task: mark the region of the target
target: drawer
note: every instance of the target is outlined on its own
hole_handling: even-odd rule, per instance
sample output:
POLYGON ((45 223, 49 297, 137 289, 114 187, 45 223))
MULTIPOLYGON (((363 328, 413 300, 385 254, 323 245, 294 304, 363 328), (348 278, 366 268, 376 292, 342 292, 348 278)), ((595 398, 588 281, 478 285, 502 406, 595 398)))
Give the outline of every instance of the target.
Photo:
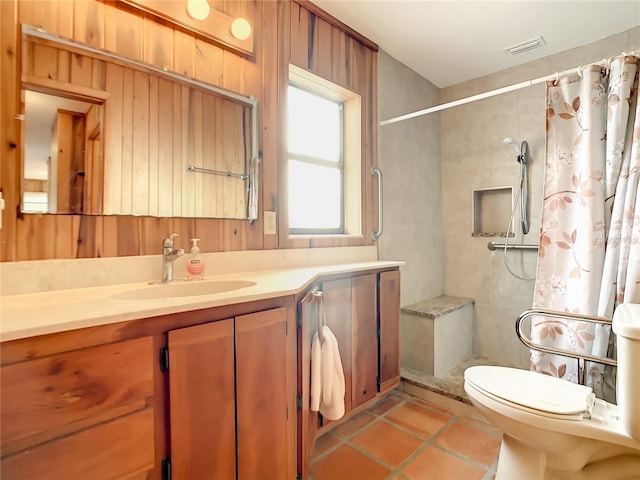
POLYGON ((2 401, 0 407, 0 418, 2 427, 0 435, 3 456, 117 417, 145 407, 147 398, 153 395, 153 375, 154 359, 152 337, 98 346, 40 358, 6 366, 0 369, 0 384, 2 391, 2 401))
POLYGON ((4 458, 0 463, 0 477, 4 480, 22 480, 27 479, 50 480, 86 479, 97 480, 135 478, 145 478, 145 473, 154 467, 154 430, 153 409, 147 408, 143 410, 77 433, 4 458))

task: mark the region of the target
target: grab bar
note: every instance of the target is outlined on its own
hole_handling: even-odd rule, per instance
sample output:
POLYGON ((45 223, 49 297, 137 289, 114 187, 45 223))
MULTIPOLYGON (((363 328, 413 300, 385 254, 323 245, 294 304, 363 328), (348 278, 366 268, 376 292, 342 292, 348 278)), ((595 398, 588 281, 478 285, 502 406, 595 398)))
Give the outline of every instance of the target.
POLYGON ((372 238, 374 241, 379 239, 383 232, 383 201, 382 197, 383 193, 383 178, 381 170, 377 166, 372 166, 371 171, 372 175, 378 177, 378 229, 372 233, 372 238))
MULTIPOLYGON (((506 246, 507 249, 522 250, 537 250, 539 245, 533 244, 511 244, 507 243, 506 246)), ((487 248, 492 251, 506 248, 505 247, 505 243, 500 244, 495 242, 490 242, 487 244, 487 248)))
POLYGON ((548 347, 536 344, 523 332, 523 323, 526 318, 537 315, 553 318, 568 320, 575 320, 608 325, 612 325, 612 320, 606 318, 542 309, 532 309, 526 310, 519 314, 515 324, 517 336, 522 343, 529 348, 537 351, 570 357, 578 360, 578 376, 580 384, 586 385, 584 360, 612 366, 617 366, 617 360, 588 354, 583 354, 563 349, 552 347, 548 347))

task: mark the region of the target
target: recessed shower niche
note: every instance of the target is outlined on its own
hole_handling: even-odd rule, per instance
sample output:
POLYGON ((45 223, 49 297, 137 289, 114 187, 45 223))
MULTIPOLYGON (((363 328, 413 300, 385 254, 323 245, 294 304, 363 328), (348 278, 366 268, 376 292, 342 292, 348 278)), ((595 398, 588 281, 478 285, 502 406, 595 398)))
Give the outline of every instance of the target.
MULTIPOLYGON (((510 185, 506 187, 494 187, 478 189, 474 189, 472 195, 472 204, 473 226, 472 236, 477 237, 506 237, 506 229, 511 215, 513 204, 513 189, 510 185)), ((512 232, 509 236, 515 236, 512 232)))

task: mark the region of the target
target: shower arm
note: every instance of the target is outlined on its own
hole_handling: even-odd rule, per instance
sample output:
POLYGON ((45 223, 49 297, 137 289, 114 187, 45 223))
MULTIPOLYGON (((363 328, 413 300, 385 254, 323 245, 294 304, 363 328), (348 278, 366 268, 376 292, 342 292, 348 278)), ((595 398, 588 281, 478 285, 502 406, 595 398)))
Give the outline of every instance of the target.
POLYGON ((519 339, 523 344, 533 350, 573 358, 578 360, 578 378, 580 384, 586 385, 585 378, 586 369, 584 365, 585 361, 589 361, 611 366, 617 366, 617 361, 614 359, 566 350, 553 347, 542 346, 533 342, 526 334, 523 327, 524 321, 527 317, 540 316, 564 320, 582 321, 611 326, 613 320, 605 318, 543 309, 530 309, 522 312, 518 317, 515 324, 516 332, 519 339))

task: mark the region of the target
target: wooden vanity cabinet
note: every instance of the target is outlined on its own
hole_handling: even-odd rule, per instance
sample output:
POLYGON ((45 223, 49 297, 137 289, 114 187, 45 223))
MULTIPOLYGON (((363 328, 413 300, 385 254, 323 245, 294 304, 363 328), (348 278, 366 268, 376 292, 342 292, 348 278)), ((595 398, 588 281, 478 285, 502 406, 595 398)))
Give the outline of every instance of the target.
POLYGON ((338 343, 345 377, 345 413, 375 397, 377 390, 378 359, 377 316, 377 275, 373 273, 346 278, 322 282, 325 322, 334 334, 338 343))
MULTIPOLYGON (((400 273, 398 269, 339 276, 320 281, 316 286, 322 293, 325 322, 334 334, 338 342, 345 380, 345 417, 360 410, 398 385, 400 381, 399 350, 400 286, 400 273)), ((310 458, 318 431, 332 422, 310 410, 310 398, 311 342, 318 326, 313 305, 306 296, 301 296, 298 311, 301 327, 299 343, 299 391, 302 407, 299 413, 299 450, 298 469, 302 478, 306 478, 310 458)))
MULTIPOLYGON (((145 473, 154 467, 154 409, 147 401, 153 394, 153 344, 151 336, 47 355, 14 363, 4 363, 0 369, 1 397, 1 448, 0 475, 3 480, 22 479, 104 478, 146 478, 145 473)), ((40 349, 38 344, 29 353, 33 355, 40 349)))
POLYGON ((400 379, 399 360, 399 315, 400 309, 399 270, 377 272, 322 282, 325 321, 335 335, 338 342, 345 378, 345 412, 347 413, 374 398, 378 392, 384 392, 396 386, 400 379))
POLYGON ((289 319, 286 308, 279 308, 168 332, 172 480, 205 479, 280 479, 295 478, 295 397, 295 359, 296 338, 292 315, 289 319))
POLYGON ((400 381, 399 323, 400 317, 400 270, 395 270, 379 272, 378 304, 379 310, 379 390, 384 392, 396 386, 400 381))
MULTIPOLYGON (((162 479, 170 469, 174 480, 199 478, 293 480, 300 474, 304 479, 318 427, 318 415, 309 410, 310 346, 317 324, 307 315, 296 330, 296 302, 305 296, 301 294, 160 316, 5 342, 0 347, 0 475, 2 479, 162 479)), ((323 290, 326 322, 338 339, 346 382, 346 412, 356 412, 399 383, 398 329, 399 317, 399 273, 397 269, 328 276, 314 283, 323 290)))
POLYGON ((273 479, 292 480, 296 478, 296 339, 294 299, 290 296, 117 323, 6 342, 0 347, 1 443, 0 476, 1 480, 48 479, 119 479, 162 480, 171 471, 171 479, 273 479))

